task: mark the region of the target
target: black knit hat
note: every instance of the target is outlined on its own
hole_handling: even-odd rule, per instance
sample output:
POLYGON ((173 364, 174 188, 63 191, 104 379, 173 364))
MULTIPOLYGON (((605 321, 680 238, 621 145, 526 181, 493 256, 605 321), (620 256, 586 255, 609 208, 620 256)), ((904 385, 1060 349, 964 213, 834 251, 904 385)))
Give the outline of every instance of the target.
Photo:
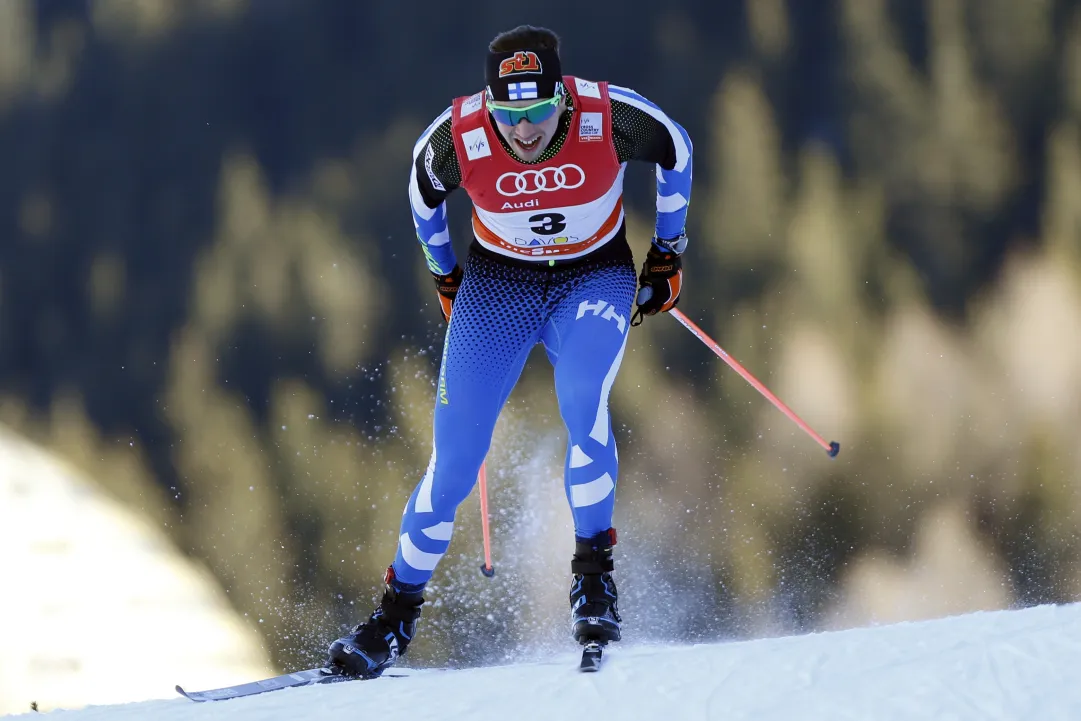
POLYGON ((489 52, 486 60, 485 75, 489 96, 496 101, 543 99, 553 97, 562 90, 562 75, 559 56, 555 50, 539 49, 504 52, 489 52))

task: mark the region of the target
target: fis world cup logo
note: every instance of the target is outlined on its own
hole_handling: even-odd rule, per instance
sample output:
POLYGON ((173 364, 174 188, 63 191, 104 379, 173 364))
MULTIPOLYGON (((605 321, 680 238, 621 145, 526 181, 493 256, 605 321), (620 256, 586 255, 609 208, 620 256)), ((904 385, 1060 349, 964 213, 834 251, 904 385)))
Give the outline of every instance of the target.
POLYGON ((500 63, 498 77, 502 78, 512 74, 525 73, 535 73, 539 74, 543 72, 541 63, 535 52, 529 51, 517 51, 513 56, 504 60, 500 63))

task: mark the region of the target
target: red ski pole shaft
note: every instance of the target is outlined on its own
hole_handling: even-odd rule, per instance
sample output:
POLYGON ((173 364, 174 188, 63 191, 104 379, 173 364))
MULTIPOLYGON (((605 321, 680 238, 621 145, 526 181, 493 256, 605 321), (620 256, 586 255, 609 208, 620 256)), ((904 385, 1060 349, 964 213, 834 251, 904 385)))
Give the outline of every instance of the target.
POLYGON ((484 563, 481 567, 482 572, 485 576, 490 577, 494 576, 494 570, 491 560, 491 551, 489 517, 486 475, 486 461, 481 467, 478 476, 479 491, 482 522, 483 550, 484 550, 484 563))
POLYGON ((674 317, 734 370, 738 373, 776 407, 794 422, 816 442, 825 449, 831 459, 839 453, 840 447, 839 443, 835 441, 827 441, 812 429, 766 387, 708 336, 692 321, 677 309, 673 308, 670 312, 674 317))

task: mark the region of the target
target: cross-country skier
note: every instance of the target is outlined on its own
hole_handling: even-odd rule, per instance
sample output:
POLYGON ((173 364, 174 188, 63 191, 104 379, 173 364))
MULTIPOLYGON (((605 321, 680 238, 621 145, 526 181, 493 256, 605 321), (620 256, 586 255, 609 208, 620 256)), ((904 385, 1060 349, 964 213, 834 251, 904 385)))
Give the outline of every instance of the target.
POLYGON ((681 290, 686 218, 692 178, 692 145, 687 133, 658 107, 631 89, 561 74, 558 36, 544 28, 522 26, 496 36, 488 48, 484 91, 457 99, 427 128, 414 147, 408 193, 418 237, 436 285, 447 329, 435 402, 434 447, 428 468, 405 508, 396 557, 387 570, 383 600, 367 621, 330 645, 330 661, 350 674, 371 678, 393 664, 413 639, 426 585, 449 546, 457 507, 470 493, 489 448, 498 415, 516 383, 532 347, 542 342, 553 366, 556 396, 569 437, 565 463, 565 488, 576 532, 570 595, 573 637, 581 643, 619 640, 621 631, 611 553, 617 537, 612 524, 618 459, 608 411, 609 393, 622 360, 636 300, 635 320, 674 308, 681 290), (627 161, 653 163, 657 169, 656 232, 637 280, 625 229, 622 192, 627 161), (445 198, 460 186, 472 199, 474 236, 464 270, 458 265, 449 237, 445 198))

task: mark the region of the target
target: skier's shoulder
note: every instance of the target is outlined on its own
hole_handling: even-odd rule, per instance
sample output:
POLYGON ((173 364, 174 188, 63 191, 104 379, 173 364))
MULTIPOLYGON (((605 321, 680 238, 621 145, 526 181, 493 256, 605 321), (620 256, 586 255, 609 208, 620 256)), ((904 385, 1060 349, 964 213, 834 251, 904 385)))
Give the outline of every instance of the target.
POLYGON ((613 108, 623 110, 631 109, 632 114, 636 111, 646 114, 657 119, 668 116, 664 110, 657 104, 635 89, 608 82, 608 95, 613 108))
POLYGON ((583 77, 571 75, 565 75, 563 81, 568 90, 573 90, 574 95, 580 98, 602 100, 606 95, 609 84, 607 81, 583 78, 583 77))
POLYGON ((452 121, 453 104, 439 114, 426 128, 421 134, 415 144, 413 150, 413 158, 416 159, 421 153, 425 151, 427 146, 434 136, 444 135, 448 138, 450 137, 452 121))
POLYGON ((684 167, 692 152, 691 140, 685 129, 672 119, 666 111, 639 91, 629 87, 608 83, 608 93, 611 105, 613 134, 620 140, 616 148, 623 148, 622 159, 644 161, 658 164, 667 169, 684 167))

